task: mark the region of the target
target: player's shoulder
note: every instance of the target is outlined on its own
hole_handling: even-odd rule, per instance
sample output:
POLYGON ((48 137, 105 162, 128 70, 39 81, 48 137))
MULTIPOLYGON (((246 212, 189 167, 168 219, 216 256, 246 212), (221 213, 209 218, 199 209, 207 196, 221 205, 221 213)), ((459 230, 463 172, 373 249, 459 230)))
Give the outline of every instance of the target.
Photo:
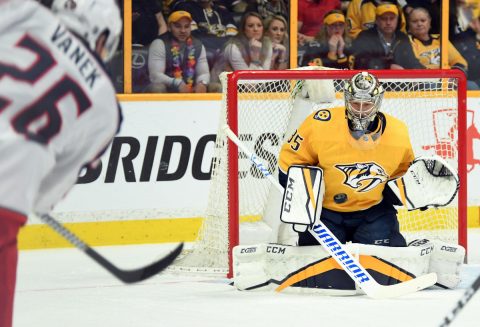
POLYGON ((385 123, 385 129, 389 132, 408 134, 408 128, 405 122, 398 118, 387 113, 382 112, 379 114, 383 115, 385 123))
POLYGON ((379 112, 385 117, 385 120, 389 123, 393 124, 404 125, 406 126, 404 122, 400 119, 388 113, 383 112, 379 112))
POLYGON ((305 122, 310 125, 315 125, 315 127, 323 126, 326 127, 331 125, 335 125, 340 119, 344 119, 345 115, 345 109, 342 107, 336 107, 332 108, 328 108, 322 109, 317 110, 307 117, 305 122))
POLYGON ((345 111, 340 108, 325 108, 323 109, 319 109, 307 116, 303 122, 301 129, 304 133, 311 133, 315 134, 320 132, 323 133, 330 133, 327 131, 336 129, 340 125, 339 121, 343 121, 345 116, 345 111))
MULTIPOLYGON (((10 33, 14 30, 20 29, 21 30, 36 24, 30 18, 33 16, 37 17, 39 16, 51 16, 44 19, 48 21, 51 17, 55 18, 52 13, 37 2, 32 0, 29 1, 25 0, 0 0, 0 35, 10 33)), ((33 19, 37 21, 37 18, 33 19)))

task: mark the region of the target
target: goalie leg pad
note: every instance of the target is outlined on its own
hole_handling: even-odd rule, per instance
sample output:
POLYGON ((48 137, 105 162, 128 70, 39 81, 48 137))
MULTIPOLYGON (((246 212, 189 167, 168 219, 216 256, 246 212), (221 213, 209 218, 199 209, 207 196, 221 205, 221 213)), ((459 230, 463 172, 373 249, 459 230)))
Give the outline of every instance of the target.
MULTIPOLYGON (((296 247, 273 244, 261 244, 253 246, 238 246, 234 248, 233 255, 234 285, 240 290, 272 290, 289 292, 318 293, 329 295, 348 295, 363 294, 347 274, 321 246, 312 246, 296 247)), ((430 243, 415 247, 395 248, 354 243, 346 245, 350 252, 360 258, 360 262, 365 268, 376 272, 374 277, 380 284, 389 285, 409 280, 427 273, 429 268, 430 256, 434 246, 430 243)))
POLYGON ((327 295, 356 295, 355 285, 351 278, 347 275, 321 246, 296 247, 273 244, 260 244, 253 246, 238 246, 233 249, 233 257, 234 285, 238 290, 259 290, 282 291, 294 293, 319 293, 327 295))
POLYGON ((460 268, 464 261, 466 252, 462 246, 456 244, 452 244, 437 240, 430 241, 423 239, 425 240, 416 240, 410 243, 408 247, 416 246, 419 244, 427 243, 433 245, 430 258, 429 267, 429 272, 435 272, 438 278, 437 283, 438 286, 445 288, 453 289, 457 287, 460 281, 460 268))
MULTIPOLYGON (((375 271, 374 277, 381 285, 391 285, 410 280, 428 273, 430 254, 429 247, 433 249, 433 245, 427 244, 417 248, 381 246, 354 243, 352 246, 356 246, 360 257, 360 263, 367 269, 371 271, 375 271)), ((360 288, 358 293, 364 293, 360 288)))

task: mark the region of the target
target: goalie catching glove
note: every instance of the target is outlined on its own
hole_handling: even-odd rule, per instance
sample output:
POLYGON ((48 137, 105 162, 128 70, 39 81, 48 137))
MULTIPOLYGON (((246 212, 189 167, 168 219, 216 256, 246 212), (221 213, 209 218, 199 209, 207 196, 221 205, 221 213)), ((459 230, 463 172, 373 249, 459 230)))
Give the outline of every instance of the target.
POLYGON ((458 191, 459 185, 459 178, 456 170, 449 165, 445 160, 438 156, 432 156, 430 157, 419 157, 415 159, 405 174, 401 178, 388 182, 388 185, 402 203, 408 210, 423 209, 430 207, 440 207, 447 206, 455 197, 458 191))
POLYGON ((323 180, 323 171, 320 167, 292 165, 288 170, 287 180, 282 203, 280 218, 282 222, 286 223, 293 224, 293 229, 298 232, 304 232, 314 223, 316 219, 320 219, 325 188, 323 180))

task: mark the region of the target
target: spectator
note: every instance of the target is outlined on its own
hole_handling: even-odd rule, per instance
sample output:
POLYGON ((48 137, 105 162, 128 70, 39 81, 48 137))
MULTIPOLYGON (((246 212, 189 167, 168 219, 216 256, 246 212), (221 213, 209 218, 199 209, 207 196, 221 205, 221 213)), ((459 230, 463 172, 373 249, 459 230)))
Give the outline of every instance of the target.
POLYGON ((221 54, 221 50, 229 39, 238 33, 237 27, 230 12, 226 9, 218 6, 211 0, 194 0, 180 3, 174 7, 180 10, 188 11, 192 16, 192 35, 200 40, 205 47, 207 52, 207 57, 210 68, 221 54))
POLYGON ((226 63, 225 70, 229 71, 250 69, 253 70, 266 70, 271 69, 271 64, 273 51, 271 42, 269 38, 264 37, 264 31, 262 18, 257 12, 247 12, 241 19, 239 34, 231 39, 227 44, 224 51, 224 56, 226 63))
POLYGON ((222 3, 226 8, 227 9, 234 14, 238 14, 242 15, 245 13, 248 6, 247 0, 223 0, 222 3))
POLYGON ((223 52, 223 56, 215 64, 211 71, 212 82, 209 88, 210 92, 219 92, 221 88, 219 77, 222 72, 240 70, 267 70, 272 68, 273 48, 270 38, 264 36, 264 30, 262 18, 257 12, 247 12, 242 17, 238 34, 227 42, 223 52))
POLYGON ((451 2, 450 10, 451 8, 451 17, 453 21, 451 21, 450 25, 453 30, 452 36, 466 31, 469 29, 471 29, 477 33, 480 33, 479 14, 480 9, 478 0, 456 0, 451 2))
POLYGON ((272 58, 271 69, 278 70, 287 69, 289 65, 288 66, 289 52, 289 47, 288 26, 287 20, 283 16, 279 15, 275 15, 270 17, 265 20, 265 26, 266 34, 272 42, 272 46, 273 50, 272 58))
POLYGON ((164 34, 152 42, 149 49, 148 62, 148 66, 150 81, 149 91, 156 93, 174 92, 185 93, 202 93, 206 92, 210 77, 205 48, 199 40, 191 36, 191 27, 192 17, 187 11, 176 11, 171 13, 168 19, 168 32, 164 34))
MULTIPOLYGON (((429 13, 425 8, 417 7, 410 11, 408 18, 408 27, 410 39, 415 55, 424 66, 429 69, 436 69, 441 68, 441 48, 439 35, 435 34, 430 34, 431 22, 431 18, 429 13)), ((460 69, 466 73, 467 69, 467 63, 455 47, 449 42, 448 47, 448 52, 449 66, 460 69)))
POLYGON ((198 0, 177 0, 169 2, 168 7, 170 9, 170 13, 171 13, 175 11, 185 11, 189 12, 192 16, 192 30, 194 29, 194 25, 196 25, 195 21, 194 12, 201 10, 198 0))
POLYGON ((401 6, 398 5, 396 1, 387 2, 383 2, 378 0, 352 0, 348 6, 347 11, 347 19, 349 23, 350 27, 350 37, 354 39, 358 36, 361 31, 367 30, 371 28, 375 25, 376 17, 376 9, 379 5, 388 3, 393 4, 397 6, 397 10, 400 15, 400 27, 401 31, 406 33, 406 21, 405 16, 401 10, 401 6))
POLYGON ((334 9, 341 9, 341 0, 298 0, 298 42, 299 46, 304 45, 305 43, 313 41, 320 30, 322 26, 322 21, 318 18, 324 17, 327 12, 334 9))
POLYGON ((201 5, 199 12, 192 13, 195 22, 200 36, 205 37, 209 35, 217 38, 224 37, 235 36, 238 32, 237 26, 236 26, 232 16, 229 11, 213 3, 213 0, 195 0, 201 5))
POLYGON ((431 18, 431 24, 430 33, 435 34, 439 34, 441 31, 441 0, 403 0, 405 3, 403 10, 406 15, 408 21, 408 16, 412 10, 418 7, 421 7, 427 10, 431 18))
POLYGON ((221 1, 232 13, 242 15, 250 11, 257 12, 265 19, 271 16, 280 15, 286 18, 289 17, 289 11, 287 3, 286 5, 287 0, 225 0, 221 1))
POLYGON ((331 10, 325 16, 323 22, 323 26, 316 38, 313 42, 309 42, 306 46, 299 48, 299 54, 301 54, 299 64, 301 66, 305 66, 309 65, 314 66, 323 66, 342 69, 348 69, 348 57, 351 53, 351 45, 352 41, 348 34, 345 17, 342 11, 338 10, 331 10))
POLYGON ((233 36, 238 33, 237 27, 234 22, 232 14, 224 7, 217 4, 212 0, 188 0, 186 1, 180 1, 174 4, 175 10, 181 10, 188 11, 192 16, 192 32, 194 36, 198 36, 205 37, 209 35, 217 37, 233 36))
POLYGON ((254 6, 247 8, 251 11, 255 11, 259 13, 264 19, 277 15, 283 16, 284 18, 288 18, 289 16, 288 6, 286 4, 284 0, 253 0, 254 6))
POLYGON ((480 28, 479 11, 478 2, 462 0, 451 1, 451 14, 452 14, 450 35, 452 43, 468 63, 469 69, 468 80, 469 78, 469 89, 479 89, 480 83, 480 28))
POLYGON ((157 36, 167 32, 167 26, 162 13, 162 9, 156 1, 142 0, 133 0, 132 5, 132 44, 140 44, 147 47, 157 36))
POLYGON ((353 42, 352 49, 353 53, 350 57, 350 62, 351 68, 358 69, 420 69, 425 68, 418 60, 414 53, 408 37, 406 34, 398 30, 398 16, 399 12, 397 6, 392 4, 381 4, 376 9, 376 14, 375 27, 361 32, 353 42))

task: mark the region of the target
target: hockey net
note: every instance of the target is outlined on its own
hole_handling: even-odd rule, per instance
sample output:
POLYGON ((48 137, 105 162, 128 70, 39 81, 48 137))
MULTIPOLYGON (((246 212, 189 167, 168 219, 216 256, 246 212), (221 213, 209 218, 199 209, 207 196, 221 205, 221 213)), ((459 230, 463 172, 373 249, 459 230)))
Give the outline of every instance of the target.
MULTIPOLYGON (((315 111, 344 105, 342 88, 344 81, 359 71, 321 70, 268 71, 243 71, 221 75, 224 92, 212 168, 212 176, 207 211, 194 248, 173 265, 173 269, 179 271, 231 274, 229 254, 234 245, 264 242, 276 242, 278 237, 280 198, 272 185, 250 161, 233 143, 229 142, 221 127, 227 123, 252 152, 261 159, 272 174, 277 175, 277 157, 282 144, 307 115, 315 111)), ((460 71, 446 70, 390 71, 374 71, 386 90, 381 110, 403 120, 408 126, 415 156, 436 154, 444 158, 460 172, 461 187, 456 199, 446 208, 409 211, 399 209, 399 219, 402 232, 408 241, 419 238, 437 239, 466 245, 466 199, 465 146, 465 134, 460 127, 465 126, 466 98, 465 81, 460 71)))

